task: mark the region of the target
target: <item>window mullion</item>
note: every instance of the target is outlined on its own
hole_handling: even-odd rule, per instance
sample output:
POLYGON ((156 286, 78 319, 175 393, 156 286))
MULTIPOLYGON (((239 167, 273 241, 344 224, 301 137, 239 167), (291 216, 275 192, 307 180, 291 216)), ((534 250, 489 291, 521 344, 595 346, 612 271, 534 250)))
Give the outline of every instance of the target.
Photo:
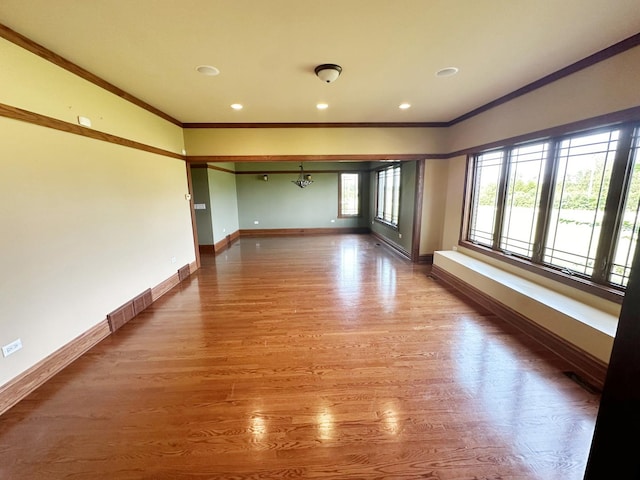
POLYGON ((501 175, 498 188, 494 226, 494 234, 492 248, 494 250, 500 250, 500 245, 502 234, 504 215, 506 196, 506 192, 509 173, 509 167, 512 149, 506 149, 501 171, 501 175))
POLYGON ((531 262, 540 264, 543 260, 543 255, 546 239, 546 234, 548 227, 551 209, 552 200, 554 192, 555 179, 557 171, 559 145, 559 141, 551 141, 545 162, 544 176, 541 188, 539 204, 539 213, 536 226, 533 251, 531 262))
POLYGON ((616 243, 624 211, 625 201, 631 178, 632 163, 630 154, 632 145, 632 127, 621 129, 613 165, 601 228, 592 277, 592 281, 605 284, 609 282, 609 272, 611 268, 616 243))

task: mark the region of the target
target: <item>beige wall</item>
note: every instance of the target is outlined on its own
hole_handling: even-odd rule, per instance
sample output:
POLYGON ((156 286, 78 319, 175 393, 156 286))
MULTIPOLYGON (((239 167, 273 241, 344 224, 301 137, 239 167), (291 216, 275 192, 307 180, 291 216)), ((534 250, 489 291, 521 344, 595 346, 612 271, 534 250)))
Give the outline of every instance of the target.
MULTIPOLYGON (((195 261, 189 204, 185 197, 188 190, 185 162, 176 159, 6 118, 0 118, 0 219, 3 225, 0 246, 0 346, 21 338, 24 347, 9 357, 0 357, 0 386, 14 378, 105 319, 107 314, 146 289, 155 286, 175 274, 178 268, 195 261)), ((92 118, 94 129, 178 153, 183 149, 182 129, 97 87, 0 38, 0 102, 75 124, 77 114, 92 118)))
MULTIPOLYGON (((634 107, 640 106, 640 90, 637 85, 637 80, 640 76, 640 46, 631 50, 560 80, 449 128, 449 151, 457 151, 522 135, 634 107)), ((466 165, 466 156, 450 158, 447 179, 446 212, 442 237, 442 248, 446 250, 457 244, 460 232, 466 165)), ((460 250, 548 287, 571 296, 583 302, 617 315, 619 311, 619 305, 585 293, 532 273, 526 272, 460 247, 460 250)))
POLYGON ((630 50, 529 93, 451 127, 447 132, 449 138, 447 148, 448 152, 453 152, 586 119, 640 105, 640 89, 637 82, 640 77, 640 46, 630 50))
POLYGON ((0 102, 12 106, 71 123, 77 124, 77 116, 84 116, 91 119, 93 129, 180 154, 184 148, 182 128, 155 115, 37 56, 0 37, 0 56, 2 66, 0 70, 0 102))
POLYGON ((448 161, 444 160, 425 160, 424 179, 424 192, 422 206, 420 245, 419 251, 420 255, 431 254, 435 251, 442 249, 442 233, 444 224, 446 220, 447 193, 448 161))
MULTIPOLYGON (((640 76, 640 46, 597 64, 458 124, 448 129, 448 150, 452 152, 502 140, 529 133, 634 107, 640 106, 640 90, 637 85, 637 80, 640 76)), ((463 192, 465 176, 464 157, 450 159, 447 182, 447 212, 443 234, 443 248, 448 249, 457 242, 459 235, 463 192)))
POLYGON ((187 154, 191 156, 216 155, 342 155, 443 153, 445 149, 446 131, 442 128, 273 128, 254 128, 248 129, 231 128, 227 129, 185 129, 184 134, 187 154))
POLYGON ((466 156, 462 156, 449 159, 448 164, 447 177, 441 181, 446 185, 446 200, 444 209, 445 211, 442 234, 442 249, 447 250, 451 249, 458 244, 460 233, 464 195, 465 186, 466 156))
MULTIPOLYGON (((186 169, 182 161, 0 117, 0 215, 3 230, 0 263, 3 273, 0 289, 0 346, 21 337, 24 348, 10 357, 0 359, 0 385, 4 384, 104 319, 106 314, 143 290, 158 284, 195 259, 188 201, 183 197, 187 190, 186 169)), ((447 129, 437 128, 191 129, 184 130, 0 38, 0 103, 76 124, 78 114, 92 119, 94 129, 180 154, 185 147, 189 155, 353 155, 447 153, 639 105, 640 48, 636 48, 447 129)), ((439 248, 449 248, 457 242, 460 227, 465 158, 426 162, 420 254, 439 248)))

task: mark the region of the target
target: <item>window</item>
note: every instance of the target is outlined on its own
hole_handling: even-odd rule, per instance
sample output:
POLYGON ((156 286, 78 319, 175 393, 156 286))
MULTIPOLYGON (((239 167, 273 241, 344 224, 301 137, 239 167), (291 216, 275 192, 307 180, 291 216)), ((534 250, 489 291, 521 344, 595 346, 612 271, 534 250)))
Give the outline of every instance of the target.
POLYGON ((510 156, 505 200, 504 217, 500 239, 500 248, 505 251, 528 257, 532 256, 535 240, 535 229, 539 211, 538 207, 540 198, 544 168, 548 150, 548 143, 540 143, 512 149, 510 156))
POLYGON ((339 200, 338 198, 339 207, 338 218, 350 217, 356 217, 361 215, 360 203, 360 173, 339 173, 339 184, 338 188, 339 194, 339 200))
POLYGON ((398 223, 399 215, 400 187, 401 169, 399 165, 396 165, 377 172, 377 197, 376 214, 375 219, 382 222, 397 227, 398 223))
POLYGON ((619 131, 612 131, 604 133, 571 138, 561 141, 557 161, 557 173, 554 180, 554 189, 550 210, 550 219, 544 253, 544 262, 589 276, 593 274, 605 206, 619 131))
POLYGON ((609 280, 612 284, 626 286, 629 278, 631 264, 637 241, 640 227, 640 134, 640 128, 635 130, 631 159, 631 176, 616 240, 613 260, 609 280))
POLYGON ((497 207, 497 197, 502 169, 503 155, 502 151, 479 154, 475 164, 472 212, 470 223, 469 239, 476 243, 491 247, 493 244, 493 237, 495 222, 495 214, 497 207))
POLYGON ((483 249, 487 249, 574 277, 588 280, 595 284, 622 289, 627 283, 640 225, 640 127, 624 125, 613 128, 601 129, 479 153, 471 158, 467 231, 463 239, 483 249))

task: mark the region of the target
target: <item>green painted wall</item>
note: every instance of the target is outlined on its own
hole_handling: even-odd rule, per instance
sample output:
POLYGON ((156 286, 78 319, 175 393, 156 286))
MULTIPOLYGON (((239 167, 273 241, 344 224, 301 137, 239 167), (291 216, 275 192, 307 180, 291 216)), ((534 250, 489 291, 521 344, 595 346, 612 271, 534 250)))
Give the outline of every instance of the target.
POLYGON ((194 204, 204 204, 206 209, 196 209, 195 212, 198 240, 198 245, 213 245, 213 233, 209 192, 208 168, 191 168, 193 197, 194 204))
POLYGON ((238 202, 236 184, 236 175, 233 173, 210 169, 207 169, 208 174, 209 194, 213 234, 213 244, 217 243, 222 240, 227 236, 235 232, 239 229, 238 215, 238 202))
POLYGON ((287 162, 265 164, 236 164, 237 171, 254 172, 236 175, 239 222, 240 229, 327 228, 367 227, 368 211, 368 165, 361 163, 324 162, 317 164, 311 162, 304 164, 305 172, 311 172, 314 183, 305 188, 300 188, 291 182, 297 179, 299 165, 287 162), (363 214, 360 218, 338 219, 338 170, 342 171, 363 170, 364 180, 361 198, 363 202, 363 214), (268 173, 269 179, 265 183, 262 172, 268 173))

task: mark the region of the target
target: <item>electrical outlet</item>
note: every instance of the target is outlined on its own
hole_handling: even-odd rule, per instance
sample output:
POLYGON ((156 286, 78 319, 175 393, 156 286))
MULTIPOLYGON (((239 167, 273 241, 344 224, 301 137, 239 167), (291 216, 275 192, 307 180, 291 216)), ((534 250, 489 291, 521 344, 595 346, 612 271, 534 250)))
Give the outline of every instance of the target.
POLYGON ((256 226, 257 224, 258 226, 259 222, 258 220, 254 220, 254 222, 253 222, 256 226))
POLYGON ((12 354, 21 349, 22 349, 23 346, 20 338, 2 347, 3 357, 7 357, 12 354))
POLYGON ((402 234, 400 233, 399 232, 398 236, 401 240, 402 237, 402 234))
POLYGON ((331 219, 330 221, 331 223, 335 223, 335 219, 331 219))
POLYGON ((171 257, 171 262, 172 264, 176 263, 177 260, 175 256, 173 257, 171 257))

